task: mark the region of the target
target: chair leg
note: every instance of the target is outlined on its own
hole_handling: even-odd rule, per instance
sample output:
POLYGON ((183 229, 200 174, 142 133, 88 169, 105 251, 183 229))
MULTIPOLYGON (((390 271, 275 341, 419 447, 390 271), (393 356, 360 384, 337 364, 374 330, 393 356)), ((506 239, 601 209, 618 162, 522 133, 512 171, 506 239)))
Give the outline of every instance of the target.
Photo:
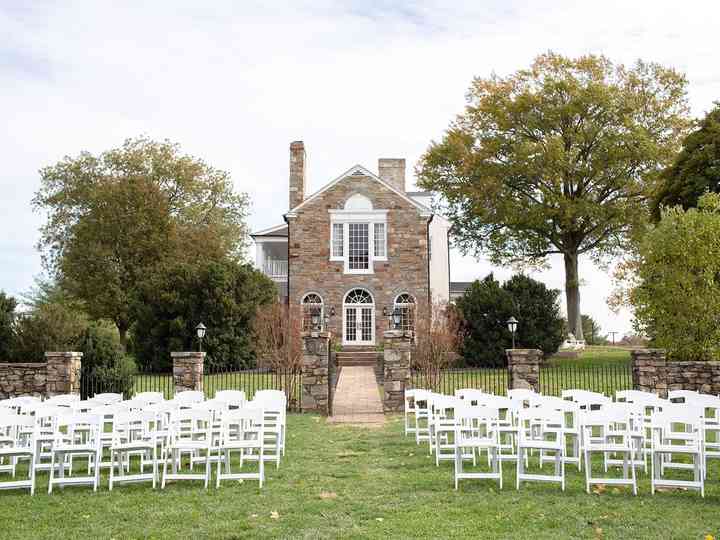
POLYGON ((114 478, 115 460, 117 452, 110 448, 110 460, 109 483, 109 491, 112 491, 113 489, 114 478))

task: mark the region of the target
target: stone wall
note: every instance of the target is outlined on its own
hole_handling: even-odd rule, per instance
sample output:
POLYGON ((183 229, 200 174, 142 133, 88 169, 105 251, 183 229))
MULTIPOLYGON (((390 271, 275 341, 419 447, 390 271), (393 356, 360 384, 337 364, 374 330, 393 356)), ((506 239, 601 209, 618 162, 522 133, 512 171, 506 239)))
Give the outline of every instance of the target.
POLYGON ((303 358, 301 386, 301 411, 306 412, 317 412, 324 415, 329 415, 329 396, 330 390, 329 385, 328 356, 330 336, 328 332, 303 333, 303 358))
POLYGON ((656 393, 661 397, 666 398, 669 390, 690 390, 708 394, 716 395, 720 394, 720 362, 712 361, 667 361, 665 349, 638 349, 631 352, 633 387, 638 390, 656 393))
POLYGON ((46 362, 40 363, 6 363, 0 364, 0 399, 29 395, 49 397, 54 395, 71 393, 80 394, 80 376, 82 352, 45 352, 46 362))
POLYGON ((384 331, 384 356, 383 361, 384 367, 383 390, 384 388, 383 407, 385 412, 401 412, 404 408, 404 397, 405 389, 410 385, 410 376, 412 332, 407 332, 396 330, 384 331))
POLYGON ((411 293, 418 300, 428 299, 428 267, 427 226, 429 217, 421 216, 416 207, 372 178, 361 175, 353 175, 337 184, 309 202, 294 215, 288 215, 289 227, 289 303, 298 305, 307 292, 316 292, 322 297, 328 313, 331 306, 335 307, 336 315, 330 318, 328 331, 342 337, 343 303, 345 294, 352 288, 363 287, 374 296, 376 343, 380 343, 388 320, 382 316, 382 309, 393 305, 396 296, 403 292, 411 293), (330 261, 330 209, 342 209, 347 199, 357 192, 369 198, 375 209, 387 209, 387 262, 375 262, 373 274, 345 274, 343 261, 330 261))
POLYGON ((543 356, 542 351, 537 349, 507 349, 506 353, 508 361, 508 389, 531 389, 537 392, 540 392, 539 380, 540 366, 543 356))
POLYGON ((202 352, 171 352, 171 356, 173 361, 173 368, 174 390, 175 394, 185 391, 203 391, 203 380, 204 360, 206 353, 202 352))
POLYGON ((46 391, 47 369, 47 363, 9 363, 5 364, 0 364, 0 399, 4 399, 26 395, 40 396, 44 396, 46 391))

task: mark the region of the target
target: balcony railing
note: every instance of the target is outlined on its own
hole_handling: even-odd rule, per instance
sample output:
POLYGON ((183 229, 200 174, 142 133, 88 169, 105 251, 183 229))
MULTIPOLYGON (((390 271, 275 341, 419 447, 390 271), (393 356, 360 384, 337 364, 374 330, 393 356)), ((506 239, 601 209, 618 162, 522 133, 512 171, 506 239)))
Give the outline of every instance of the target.
POLYGON ((288 275, 288 260, 271 260, 265 260, 263 266, 263 272, 268 276, 273 279, 280 280, 286 280, 288 275))

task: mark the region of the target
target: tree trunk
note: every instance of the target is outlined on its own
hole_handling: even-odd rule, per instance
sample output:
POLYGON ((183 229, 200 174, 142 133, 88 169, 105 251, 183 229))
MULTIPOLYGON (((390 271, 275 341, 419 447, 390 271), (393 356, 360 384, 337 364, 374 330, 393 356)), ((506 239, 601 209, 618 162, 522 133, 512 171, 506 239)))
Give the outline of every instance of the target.
POLYGON ((566 301, 568 324, 571 333, 579 340, 584 339, 582 325, 580 306, 580 296, 578 270, 578 254, 577 252, 570 254, 564 254, 565 272, 565 279, 566 301))
POLYGON ((128 328, 123 325, 117 325, 118 330, 119 334, 119 340, 121 349, 123 353, 127 353, 127 336, 128 328))

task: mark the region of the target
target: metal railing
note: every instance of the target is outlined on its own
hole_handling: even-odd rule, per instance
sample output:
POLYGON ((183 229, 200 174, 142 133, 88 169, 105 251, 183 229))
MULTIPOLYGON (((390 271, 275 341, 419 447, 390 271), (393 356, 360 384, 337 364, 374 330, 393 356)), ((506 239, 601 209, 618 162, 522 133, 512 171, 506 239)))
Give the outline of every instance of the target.
POLYGON ((262 368, 246 370, 239 370, 230 368, 205 365, 204 370, 203 387, 206 397, 212 398, 218 390, 243 390, 248 400, 252 399, 257 391, 269 389, 285 391, 287 397, 288 409, 294 411, 301 411, 300 399, 301 395, 301 370, 280 370, 276 371, 262 368))
POLYGON ((279 279, 287 279, 288 273, 288 260, 269 259, 264 261, 263 266, 263 273, 272 278, 279 279))

